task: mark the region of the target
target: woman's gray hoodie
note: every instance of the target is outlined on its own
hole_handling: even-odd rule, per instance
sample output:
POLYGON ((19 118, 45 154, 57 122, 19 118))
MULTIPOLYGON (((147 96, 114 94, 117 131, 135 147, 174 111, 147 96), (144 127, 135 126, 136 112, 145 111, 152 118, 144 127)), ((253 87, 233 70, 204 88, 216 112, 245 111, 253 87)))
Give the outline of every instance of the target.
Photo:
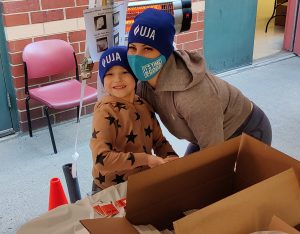
POLYGON ((180 50, 173 52, 160 72, 155 89, 154 89, 146 82, 140 82, 137 91, 138 95, 147 100, 157 113, 164 124, 173 135, 180 139, 185 139, 195 144, 199 145, 201 149, 208 147, 227 140, 242 124, 250 114, 252 105, 250 100, 242 94, 239 90, 223 80, 211 74, 206 70, 204 59, 196 52, 191 52, 180 50))

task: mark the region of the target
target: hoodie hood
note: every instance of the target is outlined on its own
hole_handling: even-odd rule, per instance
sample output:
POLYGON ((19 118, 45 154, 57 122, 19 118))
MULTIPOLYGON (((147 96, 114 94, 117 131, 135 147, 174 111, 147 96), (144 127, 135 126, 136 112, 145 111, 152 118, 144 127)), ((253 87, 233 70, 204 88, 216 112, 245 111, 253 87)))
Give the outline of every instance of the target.
POLYGON ((200 53, 195 52, 191 52, 183 50, 175 50, 169 58, 166 63, 163 67, 160 73, 157 81, 156 90, 159 91, 183 91, 189 89, 197 84, 203 80, 206 72, 205 63, 203 57, 198 54, 200 53))

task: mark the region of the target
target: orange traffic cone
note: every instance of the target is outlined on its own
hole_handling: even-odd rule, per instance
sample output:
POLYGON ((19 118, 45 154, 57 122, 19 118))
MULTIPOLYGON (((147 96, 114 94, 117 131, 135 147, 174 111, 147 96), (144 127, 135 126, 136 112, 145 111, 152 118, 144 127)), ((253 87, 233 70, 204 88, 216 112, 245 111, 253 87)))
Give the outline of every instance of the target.
POLYGON ((48 210, 54 209, 56 207, 64 204, 68 204, 68 202, 63 189, 61 182, 59 178, 58 178, 55 177, 50 180, 50 188, 49 199, 49 203, 48 210))

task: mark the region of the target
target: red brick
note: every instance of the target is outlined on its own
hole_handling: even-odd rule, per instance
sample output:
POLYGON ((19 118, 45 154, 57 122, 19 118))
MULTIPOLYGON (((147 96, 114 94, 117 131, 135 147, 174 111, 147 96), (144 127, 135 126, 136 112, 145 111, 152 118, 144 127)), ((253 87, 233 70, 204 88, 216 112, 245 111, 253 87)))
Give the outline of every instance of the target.
POLYGON ((28 44, 32 42, 32 39, 25 39, 23 40, 9 41, 8 44, 8 48, 9 52, 13 52, 11 53, 23 51, 24 47, 28 44))
POLYGON ((195 50, 203 48, 203 41, 201 40, 196 40, 198 41, 189 42, 184 44, 183 47, 185 50, 195 50))
MULTIPOLYGON (((30 111, 31 119, 35 119, 43 117, 43 110, 40 106, 40 108, 30 109, 30 111)), ((20 119, 24 121, 27 121, 27 116, 26 111, 21 111, 20 114, 20 119)))
POLYGON ((179 44, 191 41, 197 40, 198 33, 196 32, 187 32, 189 33, 184 33, 179 35, 176 37, 176 41, 175 42, 179 44))
POLYGON ((77 116, 77 108, 71 108, 73 109, 69 109, 66 111, 61 112, 56 114, 55 117, 55 122, 58 123, 66 120, 75 119, 77 116))
POLYGON ((23 0, 21 1, 17 1, 3 2, 3 13, 6 14, 17 13, 24 12, 28 12, 33 11, 40 10, 39 0, 23 0))
POLYGON ((88 5, 89 1, 87 0, 76 0, 76 5, 79 6, 84 5, 88 5))
POLYGON ((12 65, 16 65, 21 64, 23 63, 22 56, 22 52, 18 52, 18 53, 9 54, 10 58, 10 62, 12 65))
POLYGON ((78 18, 83 17, 83 10, 87 9, 86 5, 85 7, 78 7, 70 8, 66 8, 66 19, 74 18, 78 18))
POLYGON ((85 106, 85 113, 86 115, 89 114, 93 113, 94 109, 95 103, 91 103, 91 104, 85 106))
POLYGON ((74 0, 41 0, 41 5, 43 10, 46 9, 63 8, 67 7, 71 7, 75 6, 74 0))
POLYGON ((73 48, 76 54, 80 52, 79 49, 79 43, 72 43, 71 45, 73 48))
POLYGON ((83 31, 70 32, 69 35, 69 42, 71 43, 81 41, 85 41, 86 35, 86 34, 85 30, 81 30, 83 31))
POLYGON ((192 22, 197 22, 198 20, 198 13, 193 13, 192 16, 192 22))
POLYGON ((80 52, 83 53, 81 52, 85 53, 85 42, 80 42, 80 52))
POLYGON ((12 75, 13 77, 17 77, 24 76, 24 68, 23 63, 22 65, 12 66, 11 69, 12 75))
POLYGON ((31 20, 32 24, 39 23, 49 22, 52 21, 63 20, 64 18, 64 13, 62 9, 57 9, 59 10, 41 11, 37 12, 33 12, 29 15, 31 15, 31 20))
MULTIPOLYGON (((48 126, 47 125, 47 121, 46 117, 42 117, 44 118, 34 119, 32 121, 32 129, 35 130, 40 128, 48 126)), ((20 130, 23 132, 27 132, 28 130, 27 118, 20 122, 20 130)), ((54 116, 50 116, 50 120, 52 124, 54 121, 54 116)), ((50 136, 49 134, 49 148, 51 147, 51 143, 50 136)), ((33 131, 33 135, 35 134, 33 131)))
MULTIPOLYGON (((20 99, 22 100, 17 100, 17 104, 19 112, 20 111, 26 111, 26 106, 25 99, 20 99)), ((42 104, 39 102, 33 99, 30 99, 29 104, 30 108, 33 108, 42 107, 42 104)))
POLYGON ((4 26, 9 27, 13 26, 24 25, 29 24, 29 18, 27 13, 23 14, 19 14, 9 15, 3 15, 4 22, 4 26))
POLYGON ((183 48, 183 44, 176 44, 176 47, 178 50, 182 50, 183 48))
POLYGON ((21 89, 16 89, 16 98, 18 99, 22 99, 26 98, 26 96, 24 88, 19 88, 21 89))
POLYGON ((58 34, 45 36, 41 37, 34 38, 34 41, 38 41, 52 39, 60 39, 66 41, 67 41, 67 33, 61 33, 63 34, 58 34))
POLYGON ((198 39, 203 40, 203 31, 198 31, 198 39))
POLYGON ((203 30, 204 28, 204 22, 195 22, 197 23, 193 23, 192 22, 191 27, 189 31, 190 32, 203 30))
POLYGON ((204 12, 199 12, 198 15, 198 21, 204 21, 204 12))

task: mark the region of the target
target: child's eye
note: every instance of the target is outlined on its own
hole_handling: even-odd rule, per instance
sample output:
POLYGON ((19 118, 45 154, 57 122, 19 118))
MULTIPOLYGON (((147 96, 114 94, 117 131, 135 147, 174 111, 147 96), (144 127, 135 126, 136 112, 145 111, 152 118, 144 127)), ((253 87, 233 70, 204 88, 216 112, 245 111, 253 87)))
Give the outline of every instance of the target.
POLYGON ((123 74, 128 74, 130 72, 126 71, 123 71, 123 74))
POLYGON ((106 72, 105 77, 107 76, 111 76, 113 74, 111 73, 107 73, 106 72))

